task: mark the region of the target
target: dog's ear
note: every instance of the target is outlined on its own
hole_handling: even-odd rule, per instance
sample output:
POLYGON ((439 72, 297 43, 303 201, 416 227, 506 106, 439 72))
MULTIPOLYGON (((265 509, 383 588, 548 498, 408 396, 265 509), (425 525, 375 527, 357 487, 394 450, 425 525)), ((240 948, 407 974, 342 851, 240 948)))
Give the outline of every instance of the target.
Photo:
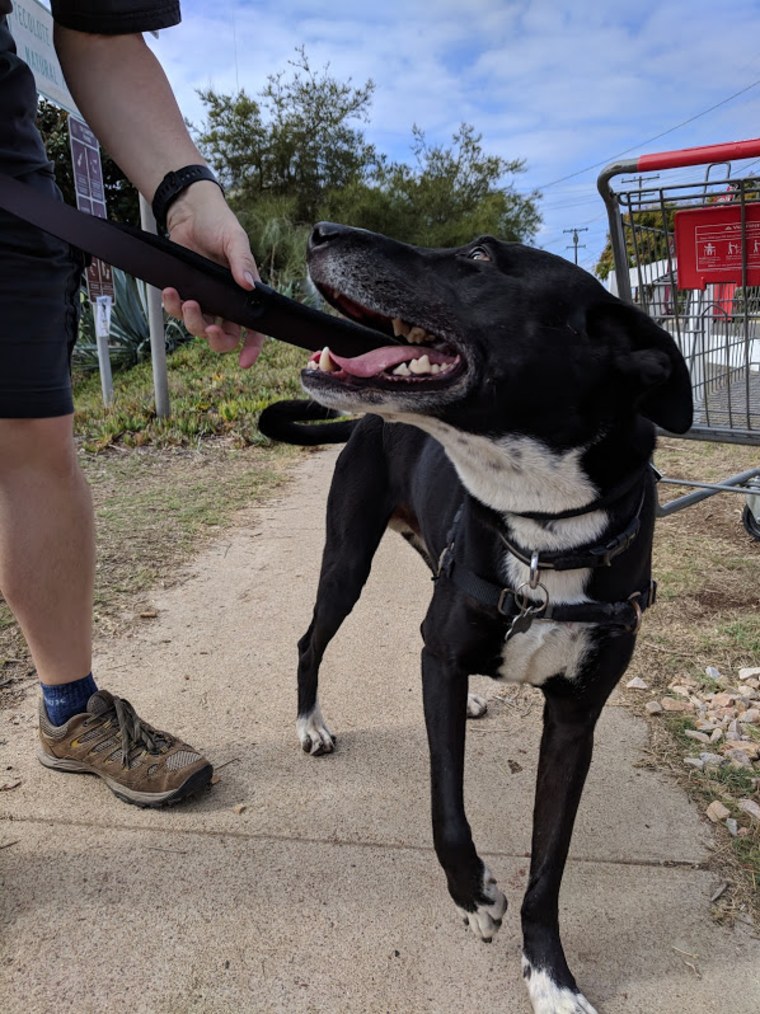
POLYGON ((610 341, 616 349, 615 366, 618 372, 637 393, 636 410, 662 428, 674 433, 684 433, 691 427, 693 415, 693 407, 690 377, 684 360, 673 338, 641 310, 616 300, 596 305, 587 315, 586 326, 589 333, 610 341))

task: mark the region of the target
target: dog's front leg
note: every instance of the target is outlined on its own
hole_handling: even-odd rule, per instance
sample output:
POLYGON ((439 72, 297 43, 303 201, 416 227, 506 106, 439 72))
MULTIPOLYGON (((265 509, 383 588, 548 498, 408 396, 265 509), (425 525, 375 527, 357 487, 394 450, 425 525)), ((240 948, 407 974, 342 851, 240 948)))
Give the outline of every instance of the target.
POLYGON ((431 762, 431 787, 433 832, 436 854, 447 878, 449 891, 458 909, 475 934, 485 941, 490 941, 498 929, 507 906, 506 898, 496 886, 494 879, 476 852, 464 807, 463 781, 468 674, 459 670, 452 662, 437 657, 427 648, 423 648, 422 659, 423 698, 431 762))
POLYGON ((541 742, 535 801, 531 864, 529 883, 522 907, 523 946, 523 974, 535 1014, 596 1014, 595 1009, 579 990, 567 964, 559 935, 558 902, 560 886, 577 811, 592 756, 594 729, 599 710, 596 706, 592 710, 565 688, 558 693, 545 687, 544 729, 541 742))

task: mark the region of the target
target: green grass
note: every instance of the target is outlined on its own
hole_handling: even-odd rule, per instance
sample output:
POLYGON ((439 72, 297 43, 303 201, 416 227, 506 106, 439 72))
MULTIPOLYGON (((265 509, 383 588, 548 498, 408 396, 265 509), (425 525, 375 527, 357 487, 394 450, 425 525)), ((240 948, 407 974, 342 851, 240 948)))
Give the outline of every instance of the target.
POLYGON ((238 367, 236 355, 221 356, 209 350, 204 341, 196 340, 176 351, 168 360, 168 380, 171 415, 166 419, 159 419, 155 414, 151 365, 147 362, 114 377, 114 403, 109 409, 103 406, 99 377, 91 374, 75 377, 76 433, 81 446, 86 452, 99 452, 110 446, 139 447, 193 446, 214 437, 223 437, 238 447, 263 443, 256 424, 261 410, 272 401, 285 397, 297 397, 300 393, 299 372, 306 360, 305 352, 279 342, 267 342, 259 360, 252 369, 244 371, 238 367))

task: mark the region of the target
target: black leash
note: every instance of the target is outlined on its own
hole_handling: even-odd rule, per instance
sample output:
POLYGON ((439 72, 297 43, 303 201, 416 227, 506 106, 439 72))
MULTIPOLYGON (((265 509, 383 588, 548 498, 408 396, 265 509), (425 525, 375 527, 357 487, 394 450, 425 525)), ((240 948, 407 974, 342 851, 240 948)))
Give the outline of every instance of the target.
POLYGON ((338 354, 349 357, 394 343, 395 339, 359 324, 315 310, 281 295, 263 283, 256 282, 253 292, 241 289, 226 268, 178 244, 139 229, 121 225, 84 213, 0 172, 0 208, 92 255, 160 289, 171 287, 176 289, 183 300, 196 300, 207 314, 220 317, 311 351, 320 351, 326 344, 338 354))

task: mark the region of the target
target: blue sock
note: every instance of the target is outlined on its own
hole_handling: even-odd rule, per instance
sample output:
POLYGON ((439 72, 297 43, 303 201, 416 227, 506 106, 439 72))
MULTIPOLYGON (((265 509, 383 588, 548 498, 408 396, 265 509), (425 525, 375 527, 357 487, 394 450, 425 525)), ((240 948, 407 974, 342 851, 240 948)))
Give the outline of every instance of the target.
POLYGON ((50 722, 57 727, 65 724, 72 716, 86 712, 87 701, 98 689, 90 672, 86 677, 61 685, 50 685, 40 684, 46 711, 50 722))

